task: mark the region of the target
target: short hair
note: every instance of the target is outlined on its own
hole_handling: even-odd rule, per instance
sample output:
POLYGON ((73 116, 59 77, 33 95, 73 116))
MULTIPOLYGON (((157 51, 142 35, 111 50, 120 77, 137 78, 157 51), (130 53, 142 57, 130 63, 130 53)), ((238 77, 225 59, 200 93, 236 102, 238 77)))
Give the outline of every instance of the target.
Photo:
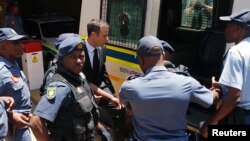
POLYGON ((92 19, 87 25, 87 33, 89 37, 92 32, 96 32, 98 35, 100 32, 100 28, 104 26, 105 27, 109 27, 109 25, 106 21, 99 19, 92 19))

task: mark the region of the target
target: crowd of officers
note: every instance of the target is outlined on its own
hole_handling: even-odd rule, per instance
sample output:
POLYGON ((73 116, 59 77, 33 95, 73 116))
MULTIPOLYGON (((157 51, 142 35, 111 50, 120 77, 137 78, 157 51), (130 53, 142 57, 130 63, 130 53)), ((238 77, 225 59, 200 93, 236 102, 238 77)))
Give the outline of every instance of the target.
POLYGON ((221 124, 250 124, 250 100, 249 96, 250 72, 249 68, 250 60, 250 10, 243 10, 226 17, 221 17, 221 20, 229 22, 225 32, 227 42, 237 44, 229 50, 221 77, 218 82, 213 78, 211 89, 208 89, 193 78, 188 73, 170 72, 169 66, 176 67, 170 62, 164 62, 164 55, 171 54, 175 51, 170 45, 154 36, 148 35, 141 38, 138 42, 138 46, 136 50, 137 58, 142 71, 143 75, 128 77, 121 87, 119 93, 119 98, 115 97, 115 92, 106 70, 105 61, 105 45, 109 39, 109 25, 105 21, 97 19, 92 19, 87 25, 87 29, 88 37, 83 41, 79 35, 72 33, 66 33, 59 35, 55 43, 57 50, 57 56, 51 63, 45 75, 41 89, 41 98, 33 113, 31 113, 32 104, 30 98, 30 93, 25 75, 19 68, 15 60, 23 54, 21 40, 27 38, 23 35, 18 34, 11 28, 0 28, 0 117, 1 121, 0 126, 0 141, 4 140, 7 134, 8 126, 13 128, 13 141, 31 141, 30 127, 38 141, 94 141, 97 133, 101 134, 103 140, 112 140, 119 141, 124 139, 124 137, 132 141, 186 141, 190 139, 187 130, 186 113, 190 102, 197 103, 204 107, 209 107, 221 100, 221 105, 212 117, 205 122, 201 128, 200 133, 204 138, 208 136, 207 126, 221 124), (133 126, 129 135, 124 133, 125 128, 124 124, 129 118, 133 121, 129 124, 133 126), (103 125, 103 122, 113 129, 114 135, 112 137, 103 125), (228 118, 235 118, 238 122, 224 122, 228 118), (103 111, 108 111, 107 117, 103 111))

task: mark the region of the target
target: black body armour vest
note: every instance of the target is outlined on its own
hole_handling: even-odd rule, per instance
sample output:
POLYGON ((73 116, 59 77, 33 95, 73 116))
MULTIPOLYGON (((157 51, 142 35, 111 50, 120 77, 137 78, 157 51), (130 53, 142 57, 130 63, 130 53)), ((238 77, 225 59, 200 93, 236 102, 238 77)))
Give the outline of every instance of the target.
POLYGON ((52 135, 53 140, 56 141, 87 141, 92 140, 91 137, 93 136, 94 132, 93 132, 96 124, 97 124, 99 116, 98 107, 95 102, 95 100, 92 92, 86 80, 82 78, 82 82, 77 84, 75 80, 73 83, 72 79, 68 79, 68 78, 61 74, 56 72, 52 77, 49 83, 58 81, 62 82, 68 86, 71 90, 71 92, 72 92, 70 96, 71 100, 65 101, 62 105, 59 111, 56 119, 54 123, 48 123, 48 128, 52 135))

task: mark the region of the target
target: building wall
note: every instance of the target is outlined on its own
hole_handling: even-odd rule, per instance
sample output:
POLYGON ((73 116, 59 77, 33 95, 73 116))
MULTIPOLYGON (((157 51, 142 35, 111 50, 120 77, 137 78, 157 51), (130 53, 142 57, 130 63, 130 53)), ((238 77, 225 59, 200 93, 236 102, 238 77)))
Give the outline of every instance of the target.
POLYGON ((80 20, 80 16, 81 4, 82 0, 17 0, 19 1, 21 13, 23 18, 26 18, 32 16, 30 15, 35 15, 47 13, 59 13, 68 16, 72 17, 78 21, 80 20))

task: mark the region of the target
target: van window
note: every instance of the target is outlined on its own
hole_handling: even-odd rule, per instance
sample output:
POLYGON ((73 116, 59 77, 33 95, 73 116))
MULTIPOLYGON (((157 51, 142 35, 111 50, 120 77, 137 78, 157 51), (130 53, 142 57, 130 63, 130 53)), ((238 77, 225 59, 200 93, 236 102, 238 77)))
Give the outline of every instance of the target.
POLYGON ((213 14, 214 0, 182 0, 182 8, 181 27, 184 27, 196 29, 203 29, 212 27, 212 20, 213 14))
POLYGON ((103 0, 102 3, 102 9, 101 18, 109 23, 110 27, 111 27, 109 33, 109 39, 110 39, 109 43, 114 45, 131 48, 135 48, 137 44, 137 42, 141 37, 144 33, 144 28, 146 0, 118 0, 120 1, 114 0, 103 0))

